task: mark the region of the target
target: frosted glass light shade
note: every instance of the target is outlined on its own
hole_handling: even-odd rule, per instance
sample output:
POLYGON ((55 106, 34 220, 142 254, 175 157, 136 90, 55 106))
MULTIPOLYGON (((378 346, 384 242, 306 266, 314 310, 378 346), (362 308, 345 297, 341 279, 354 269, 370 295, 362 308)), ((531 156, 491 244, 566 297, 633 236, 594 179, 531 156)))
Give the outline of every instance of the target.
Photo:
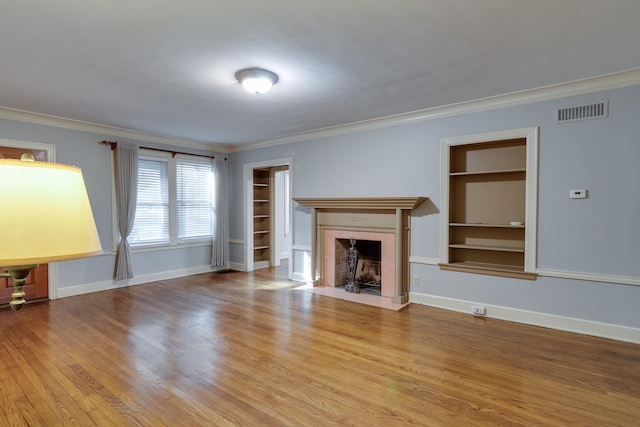
POLYGON ((81 170, 75 167, 50 163, 0 159, 0 198, 2 205, 0 212, 0 266, 9 266, 35 264, 86 257, 99 254, 102 250, 81 170))
POLYGON ((234 74, 237 79, 248 92, 256 94, 263 94, 270 90, 271 88, 279 79, 278 75, 270 71, 260 68, 255 67, 251 68, 246 68, 238 71, 234 74))
POLYGON ((272 84, 271 80, 264 78, 247 78, 242 81, 243 86, 248 92, 256 94, 261 94, 265 93, 270 90, 273 84, 272 84))

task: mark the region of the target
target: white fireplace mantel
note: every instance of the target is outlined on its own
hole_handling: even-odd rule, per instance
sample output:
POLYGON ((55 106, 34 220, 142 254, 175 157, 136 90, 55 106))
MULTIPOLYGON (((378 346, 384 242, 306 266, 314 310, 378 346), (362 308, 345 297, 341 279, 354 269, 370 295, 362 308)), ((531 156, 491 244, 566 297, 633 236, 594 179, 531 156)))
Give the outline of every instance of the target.
POLYGON ((391 299, 393 303, 402 304, 408 302, 409 259, 410 241, 410 212, 425 201, 427 197, 378 197, 374 198, 356 197, 354 198, 292 198, 295 202, 304 207, 311 208, 312 222, 311 242, 312 246, 311 268, 314 285, 323 285, 324 278, 322 258, 325 244, 324 239, 324 230, 347 230, 391 233, 395 234, 395 289, 391 299))

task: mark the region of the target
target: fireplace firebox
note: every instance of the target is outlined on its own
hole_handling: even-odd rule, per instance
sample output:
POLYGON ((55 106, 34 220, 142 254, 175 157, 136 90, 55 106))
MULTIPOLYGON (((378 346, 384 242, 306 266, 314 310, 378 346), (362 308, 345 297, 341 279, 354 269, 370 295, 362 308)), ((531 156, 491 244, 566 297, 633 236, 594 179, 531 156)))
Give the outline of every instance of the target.
POLYGON ((374 294, 381 295, 381 282, 382 280, 381 269, 382 258, 380 241, 360 240, 353 237, 347 239, 335 239, 336 246, 335 251, 335 282, 337 286, 344 284, 346 292, 359 293, 363 290, 374 294))

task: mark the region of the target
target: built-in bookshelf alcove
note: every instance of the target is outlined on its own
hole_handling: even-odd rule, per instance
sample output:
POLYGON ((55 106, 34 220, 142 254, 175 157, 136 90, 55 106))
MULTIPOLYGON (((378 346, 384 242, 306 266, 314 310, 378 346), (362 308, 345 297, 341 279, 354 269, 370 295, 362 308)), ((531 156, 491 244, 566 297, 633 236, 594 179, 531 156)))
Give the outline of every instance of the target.
POLYGON ((537 208, 537 155, 538 137, 537 128, 528 128, 442 139, 442 172, 441 243, 441 269, 535 280, 535 271, 537 208))

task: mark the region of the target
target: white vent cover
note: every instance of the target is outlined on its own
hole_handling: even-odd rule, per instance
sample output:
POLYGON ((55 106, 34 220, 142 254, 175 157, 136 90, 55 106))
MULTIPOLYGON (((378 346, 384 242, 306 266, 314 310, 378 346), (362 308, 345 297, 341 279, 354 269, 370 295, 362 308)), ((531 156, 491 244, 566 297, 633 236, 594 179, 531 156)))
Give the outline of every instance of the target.
POLYGON ((556 123, 562 123, 590 119, 608 117, 608 101, 604 101, 595 103, 556 109, 556 123))

